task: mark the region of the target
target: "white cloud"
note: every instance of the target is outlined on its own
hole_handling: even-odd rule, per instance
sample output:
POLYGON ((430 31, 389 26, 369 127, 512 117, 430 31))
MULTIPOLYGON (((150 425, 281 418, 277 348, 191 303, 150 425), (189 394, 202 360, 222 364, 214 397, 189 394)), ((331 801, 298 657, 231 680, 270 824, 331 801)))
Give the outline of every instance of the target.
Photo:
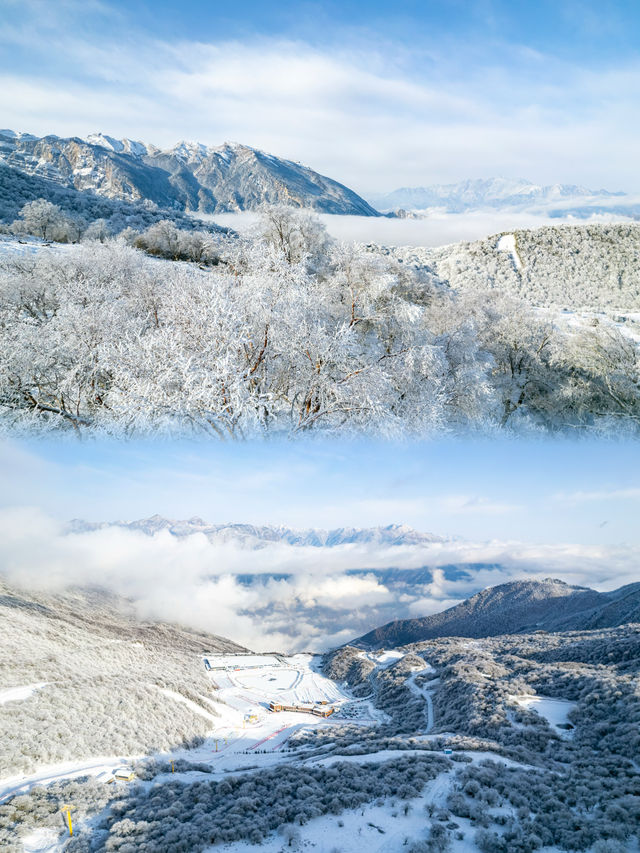
MULTIPOLYGON (((322 49, 301 41, 267 38, 212 43, 159 41, 113 21, 97 38, 67 7, 65 15, 41 24, 39 4, 31 7, 31 27, 8 24, 1 38, 9 48, 31 48, 42 60, 19 74, 7 65, 0 80, 0 106, 5 124, 33 132, 83 135, 96 129, 168 145, 184 137, 215 144, 231 138, 301 161, 362 191, 387 190, 399 186, 493 174, 524 175, 543 182, 562 180, 623 187, 627 181, 640 127, 636 95, 640 81, 640 65, 611 66, 599 72, 532 52, 506 46, 499 59, 479 58, 458 42, 452 56, 432 45, 429 57, 408 54, 401 46, 373 42, 367 50, 359 42, 327 43, 322 49), (53 59, 64 54, 65 66, 53 59)), ((108 20, 109 8, 98 4, 93 12, 108 20)))

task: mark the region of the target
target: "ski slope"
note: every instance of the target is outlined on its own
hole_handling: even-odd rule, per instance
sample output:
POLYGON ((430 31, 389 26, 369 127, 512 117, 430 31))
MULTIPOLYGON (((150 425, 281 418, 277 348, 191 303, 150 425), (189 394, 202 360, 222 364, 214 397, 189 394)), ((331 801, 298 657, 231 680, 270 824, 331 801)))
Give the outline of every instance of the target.
MULTIPOLYGON (((375 724, 380 720, 369 703, 355 700, 319 671, 320 659, 311 655, 300 654, 289 657, 274 655, 207 655, 212 691, 208 696, 199 696, 200 704, 172 690, 157 688, 165 701, 185 704, 212 724, 209 734, 201 746, 192 749, 176 748, 169 757, 207 764, 213 771, 222 773, 256 764, 262 766, 283 761, 290 736, 299 729, 311 726, 330 726, 345 719, 340 715, 343 708, 350 721, 365 725, 375 724), (268 709, 271 702, 283 704, 308 706, 308 712, 273 712, 268 709), (334 709, 334 714, 326 719, 310 713, 313 706, 334 709)), ((41 767, 33 774, 0 778, 0 802, 39 785, 85 776, 98 777, 102 774, 110 776, 116 767, 130 764, 134 757, 94 756, 75 761, 41 767)), ((4 690, 0 695, 0 702, 23 701, 46 683, 40 683, 4 690)), ((175 779, 193 774, 175 774, 175 779)))
MULTIPOLYGON (((307 727, 327 727, 348 719, 364 726, 379 723, 379 716, 369 704, 352 698, 343 688, 320 673, 320 658, 307 654, 298 654, 289 657, 269 654, 259 655, 216 654, 203 656, 203 666, 209 665, 208 672, 214 691, 209 697, 201 697, 209 712, 200 707, 201 714, 210 716, 212 728, 203 745, 189 749, 176 749, 171 754, 172 758, 207 764, 214 773, 268 766, 285 759, 289 740, 294 732, 307 727), (268 709, 271 702, 286 705, 297 705, 309 708, 307 712, 287 711, 272 712, 268 709), (333 709, 333 714, 325 719, 311 713, 311 707, 333 709)), ((162 691, 172 701, 185 701, 184 697, 162 691)), ((173 774, 173 778, 192 778, 194 773, 173 774)))

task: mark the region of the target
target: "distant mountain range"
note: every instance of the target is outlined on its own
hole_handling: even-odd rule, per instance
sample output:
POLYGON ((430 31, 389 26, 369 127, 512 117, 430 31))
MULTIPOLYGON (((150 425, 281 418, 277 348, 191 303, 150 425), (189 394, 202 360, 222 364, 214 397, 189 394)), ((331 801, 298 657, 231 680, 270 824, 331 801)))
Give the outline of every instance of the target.
POLYGON ((560 218, 568 217, 583 218, 599 213, 640 217, 640 198, 617 192, 569 184, 540 185, 526 179, 493 178, 464 180, 460 183, 401 188, 386 194, 370 194, 367 200, 342 184, 303 165, 241 144, 226 142, 218 147, 183 141, 166 150, 149 143, 95 133, 84 138, 49 135, 41 137, 6 129, 0 131, 0 165, 56 186, 108 199, 134 203, 152 203, 163 210, 205 214, 256 210, 266 205, 283 204, 324 213, 377 216, 383 211, 392 216, 415 215, 434 208, 454 214, 477 210, 503 210, 524 211, 560 218))
POLYGON ((271 155, 245 145, 228 143, 213 148, 197 143, 181 142, 165 150, 149 144, 126 139, 119 140, 100 133, 81 138, 39 137, 10 130, 0 130, 0 162, 23 173, 40 177, 60 185, 82 191, 91 191, 103 197, 133 202, 142 201, 152 202, 163 208, 202 213, 232 212, 257 209, 266 204, 283 204, 336 214, 380 215, 371 205, 347 187, 298 163, 271 155))
POLYGON ((640 211, 640 200, 620 192, 612 192, 604 189, 594 190, 582 186, 569 184, 539 185, 526 179, 512 179, 496 177, 487 179, 468 179, 458 183, 432 185, 424 187, 405 187, 383 195, 371 195, 368 200, 380 211, 393 211, 401 209, 408 211, 422 211, 432 208, 438 208, 450 213, 460 213, 473 210, 492 209, 539 210, 553 216, 567 215, 584 216, 588 214, 607 211, 634 215, 640 211))
POLYGON ((178 538, 198 533, 205 535, 212 542, 234 542, 248 548, 260 548, 270 543, 282 542, 286 545, 329 548, 349 544, 361 544, 385 546, 416 545, 447 541, 446 539, 432 534, 419 532, 408 526, 394 524, 382 527, 366 528, 355 528, 351 527, 328 530, 315 528, 299 530, 281 526, 255 526, 247 524, 213 524, 196 517, 186 520, 171 520, 155 514, 150 518, 132 521, 91 522, 75 519, 70 522, 69 532, 86 532, 113 527, 142 532, 149 536, 165 530, 178 538))
POLYGON ((451 636, 478 638, 530 632, 538 630, 551 631, 584 630, 613 627, 632 622, 640 622, 640 583, 630 584, 613 591, 601 593, 588 588, 569 585, 558 579, 547 579, 543 581, 516 581, 489 588, 442 612, 421 618, 392 621, 360 637, 348 644, 370 650, 395 647, 436 638, 451 636))

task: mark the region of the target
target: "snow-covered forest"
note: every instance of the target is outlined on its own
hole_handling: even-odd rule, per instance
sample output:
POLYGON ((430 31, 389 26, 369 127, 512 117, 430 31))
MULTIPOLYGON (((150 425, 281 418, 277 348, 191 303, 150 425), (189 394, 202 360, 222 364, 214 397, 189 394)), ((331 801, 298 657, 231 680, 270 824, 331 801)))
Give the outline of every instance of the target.
POLYGON ((640 311, 640 225, 633 223, 620 224, 556 225, 530 229, 518 229, 509 234, 488 237, 474 242, 463 242, 434 249, 407 247, 371 247, 377 251, 428 271, 444 280, 457 291, 477 291, 479 286, 519 298, 536 307, 548 307, 558 310, 626 313, 640 311))
POLYGON ((4 652, 0 667, 0 727, 3 747, 0 753, 0 778, 29 773, 43 766, 100 755, 135 754, 172 747, 181 742, 193 745, 209 731, 217 712, 207 698, 213 694, 198 655, 212 649, 236 651, 243 648, 229 641, 167 624, 138 622, 126 601, 101 590, 77 590, 60 595, 32 594, 0 582, 0 638, 4 652), (18 693, 27 684, 28 701, 11 701, 12 689, 18 693))
MULTIPOLYGON (((639 780, 638 767, 640 700, 637 687, 639 626, 631 624, 612 629, 557 633, 514 634, 471 641, 451 636, 371 655, 347 645, 324 658, 324 672, 357 697, 351 704, 369 703, 385 714, 376 725, 342 717, 324 726, 302 726, 290 736, 286 753, 273 752, 270 757, 255 751, 230 773, 210 749, 156 754, 134 765, 139 782, 124 786, 63 779, 45 787, 40 785, 0 805, 0 838, 7 850, 20 850, 14 827, 24 836, 31 828, 47 826, 54 838, 61 836, 60 803, 75 803, 76 832, 65 848, 70 851, 171 849, 189 851, 246 850, 249 842, 267 850, 328 848, 309 843, 322 819, 336 851, 354 850, 370 825, 382 836, 374 849, 406 849, 411 853, 446 851, 482 851, 486 853, 529 853, 540 850, 623 853, 637 849, 639 780), (376 823, 367 823, 375 805, 376 823), (415 823, 403 820, 413 812, 415 823)), ((56 737, 52 727, 41 736, 47 745, 56 737)))
POLYGON ((5 250, 0 261, 0 409, 4 430, 91 432, 119 436, 146 434, 201 434, 222 438, 321 431, 415 436, 472 430, 637 430, 640 415, 638 346, 634 337, 611 321, 566 324, 553 311, 536 308, 519 295, 491 287, 491 276, 476 275, 474 286, 455 288, 431 269, 362 247, 334 242, 311 214, 271 207, 251 236, 183 229, 164 219, 140 231, 128 227, 115 239, 105 224, 95 220, 84 230, 49 201, 28 203, 8 232, 38 236, 33 252, 5 250), (81 242, 63 247, 41 243, 53 239, 81 242))

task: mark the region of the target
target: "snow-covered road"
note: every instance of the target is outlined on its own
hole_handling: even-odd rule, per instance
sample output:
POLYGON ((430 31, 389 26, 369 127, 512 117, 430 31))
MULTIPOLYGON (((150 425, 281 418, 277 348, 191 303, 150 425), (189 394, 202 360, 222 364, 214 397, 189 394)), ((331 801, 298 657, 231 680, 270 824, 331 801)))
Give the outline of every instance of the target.
POLYGON ((65 779, 78 778, 84 776, 97 776, 101 773, 131 763, 132 758, 112 757, 96 757, 82 761, 74 761, 44 766, 36 773, 31 775, 8 777, 0 780, 0 802, 27 791, 37 785, 45 785, 65 779))
MULTIPOLYGON (((407 680, 407 685, 413 693, 425 699, 427 707, 426 709, 427 717, 426 732, 430 732, 434 725, 434 716, 433 703, 431 693, 431 687, 421 687, 416 685, 415 680, 417 676, 433 670, 431 666, 427 665, 424 670, 419 670, 411 674, 407 680)), ((429 684, 434 687, 438 682, 438 679, 434 678, 429 684)))

